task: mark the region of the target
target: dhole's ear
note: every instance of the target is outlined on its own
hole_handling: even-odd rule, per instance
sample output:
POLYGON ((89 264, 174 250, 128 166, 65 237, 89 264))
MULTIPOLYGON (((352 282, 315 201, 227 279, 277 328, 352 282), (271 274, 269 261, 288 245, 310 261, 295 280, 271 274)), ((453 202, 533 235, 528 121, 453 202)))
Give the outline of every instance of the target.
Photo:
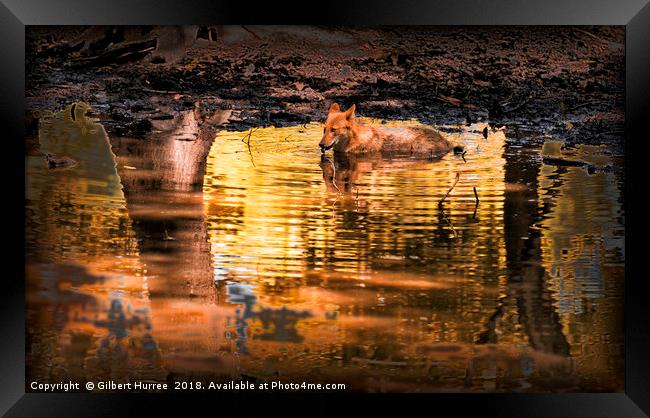
POLYGON ((352 119, 355 115, 355 111, 356 107, 354 103, 345 113, 345 116, 347 120, 348 120, 352 119))
POLYGON ((340 108, 338 104, 336 103, 332 103, 329 109, 329 112, 340 112, 340 108))

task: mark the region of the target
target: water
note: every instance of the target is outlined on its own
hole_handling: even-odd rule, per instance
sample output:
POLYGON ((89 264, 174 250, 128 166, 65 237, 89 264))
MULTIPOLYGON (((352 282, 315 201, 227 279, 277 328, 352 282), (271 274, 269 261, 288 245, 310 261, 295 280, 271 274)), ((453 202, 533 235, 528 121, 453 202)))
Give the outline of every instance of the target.
MULTIPOLYGON (((624 216, 621 193, 623 160, 601 146, 564 150, 550 141, 542 148, 509 146, 506 130, 492 131, 484 138, 482 124, 456 127, 451 139, 466 146, 465 157, 448 155, 437 161, 359 159, 319 154, 320 124, 219 133, 214 141, 186 140, 197 132, 188 112, 177 127, 160 127, 162 132, 145 141, 125 138, 108 139, 100 124, 85 119, 80 123, 59 114, 40 130, 41 144, 65 142, 67 155, 82 163, 67 169, 48 170, 41 157, 27 156, 28 324, 28 376, 49 379, 83 377, 162 380, 193 379, 345 383, 348 389, 368 391, 623 391, 623 344, 624 216), (593 164, 598 169, 591 173, 583 167, 560 167, 542 163, 541 155, 561 155, 593 164)), ((368 123, 391 125, 417 122, 364 120, 368 123)))

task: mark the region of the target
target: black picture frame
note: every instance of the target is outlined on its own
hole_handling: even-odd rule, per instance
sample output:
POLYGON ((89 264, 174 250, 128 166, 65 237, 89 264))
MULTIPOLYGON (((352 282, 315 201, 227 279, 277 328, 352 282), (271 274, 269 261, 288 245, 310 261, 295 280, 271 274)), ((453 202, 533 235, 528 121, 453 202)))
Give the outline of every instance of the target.
MULTIPOLYGON (((155 24, 199 24, 203 23, 369 25, 626 25, 626 169, 625 186, 626 242, 627 246, 625 300, 626 356, 625 393, 535 395, 443 394, 396 396, 355 395, 351 401, 375 408, 386 408, 389 404, 410 410, 414 401, 434 413, 447 409, 461 414, 469 412, 501 416, 584 416, 595 417, 616 416, 633 417, 650 415, 650 314, 644 291, 646 278, 643 274, 643 230, 647 181, 643 171, 648 136, 645 121, 650 118, 650 5, 647 0, 608 1, 568 0, 551 0, 528 2, 522 0, 396 1, 350 1, 313 7, 304 2, 281 4, 270 2, 257 4, 241 1, 217 1, 201 0, 174 2, 170 0, 110 1, 84 0, 2 0, 0 4, 0 40, 2 55, 0 98, 4 128, 3 179, 14 195, 6 194, 5 213, 6 272, 1 293, 2 350, 0 376, 0 412, 9 416, 87 416, 148 415, 153 413, 152 407, 162 408, 168 416, 175 409, 186 411, 200 399, 209 402, 214 413, 249 411, 249 407, 257 406, 272 415, 293 411, 289 409, 271 409, 274 403, 296 400, 296 395, 255 395, 261 400, 251 401, 249 396, 202 393, 201 397, 185 394, 174 396, 147 395, 53 394, 25 393, 24 223, 16 221, 24 218, 24 159, 25 25, 155 24)), ((299 395, 309 401, 307 407, 322 410, 343 408, 340 403, 331 401, 334 395, 299 395)))

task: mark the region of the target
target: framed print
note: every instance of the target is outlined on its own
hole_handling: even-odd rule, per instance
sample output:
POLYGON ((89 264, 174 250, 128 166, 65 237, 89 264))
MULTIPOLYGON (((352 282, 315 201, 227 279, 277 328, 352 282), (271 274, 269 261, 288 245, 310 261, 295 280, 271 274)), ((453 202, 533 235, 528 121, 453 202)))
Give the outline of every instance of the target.
POLYGON ((16 195, 7 197, 7 261, 11 268, 4 294, 3 412, 8 416, 152 414, 151 405, 183 413, 202 400, 236 413, 244 405, 269 411, 302 398, 334 409, 342 397, 379 407, 403 400, 498 416, 644 416, 650 412, 648 381, 648 314, 642 269, 644 206, 646 184, 643 163, 648 111, 648 58, 650 7, 643 0, 616 4, 477 2, 327 4, 315 15, 300 5, 284 8, 223 2, 3 2, 1 36, 5 60, 2 97, 7 129, 6 178, 16 195))

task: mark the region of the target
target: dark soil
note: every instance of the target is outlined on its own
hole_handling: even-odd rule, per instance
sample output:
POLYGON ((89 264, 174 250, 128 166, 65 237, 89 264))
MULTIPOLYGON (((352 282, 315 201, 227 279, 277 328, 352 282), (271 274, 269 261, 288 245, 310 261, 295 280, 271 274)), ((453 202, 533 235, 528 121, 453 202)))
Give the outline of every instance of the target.
POLYGON ((191 28, 124 28, 28 27, 27 32, 27 130, 34 133, 39 115, 46 110, 58 110, 76 100, 86 101, 93 107, 111 135, 145 136, 152 128, 151 120, 169 118, 174 111, 193 108, 197 100, 206 116, 224 109, 226 117, 219 121, 223 129, 238 130, 267 125, 283 126, 324 120, 330 101, 338 101, 344 108, 356 102, 359 115, 386 118, 415 118, 427 124, 457 126, 485 120, 494 128, 505 124, 509 142, 529 143, 551 138, 565 141, 567 147, 580 143, 606 143, 622 150, 624 111, 624 27, 396 27, 370 28, 258 27, 235 26, 191 28))

